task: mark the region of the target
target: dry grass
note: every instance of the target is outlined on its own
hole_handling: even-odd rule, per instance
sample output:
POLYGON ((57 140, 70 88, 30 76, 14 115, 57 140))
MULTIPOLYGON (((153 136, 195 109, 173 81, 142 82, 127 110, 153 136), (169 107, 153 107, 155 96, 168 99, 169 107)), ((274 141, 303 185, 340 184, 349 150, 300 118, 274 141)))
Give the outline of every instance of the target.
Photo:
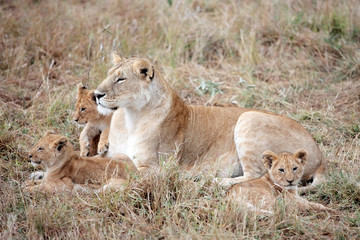
POLYGON ((0 199, 0 239, 68 238, 81 239, 106 238, 131 238, 222 239, 226 238, 273 239, 351 239, 360 238, 360 187, 360 51, 360 4, 357 0, 311 1, 254 1, 250 0, 144 1, 91 1, 0 0, 0 152, 1 156, 0 199), (55 129, 68 137, 78 146, 79 129, 70 122, 75 99, 76 83, 87 80, 94 89, 103 79, 109 66, 108 52, 115 49, 125 56, 139 56, 151 58, 161 69, 166 78, 185 101, 198 104, 217 102, 233 102, 245 107, 268 110, 288 115, 297 120, 310 131, 329 161, 329 181, 321 186, 317 193, 305 195, 308 199, 326 204, 342 213, 343 217, 331 217, 310 213, 306 215, 284 214, 281 210, 272 218, 261 218, 223 200, 224 189, 211 185, 208 178, 192 179, 182 175, 171 161, 165 164, 159 176, 135 177, 126 189, 119 193, 46 196, 42 195, 29 196, 22 193, 20 185, 34 169, 27 163, 27 151, 46 130, 55 129), (90 79, 86 77, 91 66, 90 79))

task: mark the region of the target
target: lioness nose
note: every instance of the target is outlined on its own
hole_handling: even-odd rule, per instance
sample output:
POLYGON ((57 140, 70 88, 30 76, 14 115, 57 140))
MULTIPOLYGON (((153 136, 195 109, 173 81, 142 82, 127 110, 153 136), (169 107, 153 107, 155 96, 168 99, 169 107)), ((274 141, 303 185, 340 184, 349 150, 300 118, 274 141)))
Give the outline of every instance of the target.
POLYGON ((74 119, 75 122, 78 122, 78 119, 74 119))
POLYGON ((34 156, 30 154, 29 157, 30 158, 32 158, 34 156))
POLYGON ((107 94, 97 93, 96 93, 94 94, 97 99, 99 100, 107 94))

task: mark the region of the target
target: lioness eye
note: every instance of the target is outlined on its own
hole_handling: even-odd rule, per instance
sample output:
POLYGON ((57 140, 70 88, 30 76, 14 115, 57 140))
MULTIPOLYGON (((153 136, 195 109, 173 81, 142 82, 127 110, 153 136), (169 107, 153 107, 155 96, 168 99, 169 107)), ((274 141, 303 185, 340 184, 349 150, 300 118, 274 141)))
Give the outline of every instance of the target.
POLYGON ((86 110, 86 108, 81 108, 80 111, 82 112, 86 110))
POLYGON ((295 171, 299 168, 295 167, 294 166, 293 171, 295 171))
POLYGON ((279 169, 280 172, 284 172, 284 169, 280 168, 282 169, 279 169))
POLYGON ((120 77, 116 79, 116 83, 122 82, 126 80, 126 78, 124 78, 120 77))
POLYGON ((41 151, 45 149, 41 147, 40 147, 39 146, 38 151, 41 151))

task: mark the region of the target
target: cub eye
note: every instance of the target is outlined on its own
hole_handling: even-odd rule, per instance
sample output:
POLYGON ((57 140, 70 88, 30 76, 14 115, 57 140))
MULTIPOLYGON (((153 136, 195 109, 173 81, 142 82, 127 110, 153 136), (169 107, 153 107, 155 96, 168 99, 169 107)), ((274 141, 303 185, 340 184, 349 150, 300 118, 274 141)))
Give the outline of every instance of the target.
POLYGON ((81 108, 80 111, 83 112, 87 109, 85 108, 81 108))
POLYGON ((126 78, 120 77, 118 78, 116 78, 116 83, 118 83, 122 82, 126 80, 126 78))
POLYGON ((42 147, 40 147, 36 150, 41 151, 45 149, 42 147))
POLYGON ((294 166, 293 171, 295 171, 299 168, 297 167, 295 167, 294 166))
POLYGON ((280 172, 284 172, 284 169, 280 168, 279 170, 280 172))

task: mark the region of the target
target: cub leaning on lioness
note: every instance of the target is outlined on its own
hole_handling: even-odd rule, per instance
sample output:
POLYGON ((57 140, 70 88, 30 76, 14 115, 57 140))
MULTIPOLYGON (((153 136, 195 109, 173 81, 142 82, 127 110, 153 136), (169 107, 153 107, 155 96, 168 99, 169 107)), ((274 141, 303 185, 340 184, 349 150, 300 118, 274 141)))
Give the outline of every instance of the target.
POLYGON ((112 115, 112 111, 107 111, 106 115, 105 113, 98 113, 96 101, 94 94, 94 90, 89 90, 87 86, 80 83, 78 86, 78 93, 77 100, 73 116, 73 120, 80 125, 86 125, 80 135, 80 156, 92 156, 97 154, 101 155, 105 154, 108 148, 108 138, 110 123, 112 115), (97 146, 92 146, 92 143, 97 143, 97 146), (98 142, 95 139, 100 135, 98 142), (90 150, 95 147, 95 151, 90 150))
POLYGON ((305 167, 302 179, 315 185, 322 181, 326 170, 326 161, 310 134, 299 124, 286 116, 243 108, 206 106, 186 105, 172 89, 157 69, 149 60, 142 58, 123 59, 114 52, 113 57, 114 66, 109 70, 106 79, 97 87, 95 94, 100 108, 115 110, 110 127, 108 157, 120 153, 128 155, 140 171, 145 171, 159 167, 159 154, 172 154, 176 156, 182 169, 204 169, 209 170, 221 177, 223 184, 233 184, 261 176, 266 170, 261 161, 261 153, 269 149, 276 152, 293 152, 302 147, 306 148, 309 153, 308 163, 305 167))
POLYGON ((244 203, 252 210, 264 213, 273 213, 277 197, 282 197, 287 201, 286 204, 295 205, 294 207, 300 211, 314 210, 327 211, 334 211, 320 204, 307 201, 307 200, 298 196, 297 191, 297 185, 301 179, 307 161, 308 155, 307 151, 303 149, 299 149, 293 154, 284 151, 278 155, 270 151, 265 151, 263 154, 263 161, 264 165, 267 169, 267 173, 262 177, 233 185, 229 190, 227 194, 227 198, 233 201, 244 203))
POLYGON ((71 192, 76 184, 83 185, 87 184, 92 187, 99 188, 105 183, 105 188, 116 188, 121 186, 121 183, 126 182, 132 172, 137 171, 131 160, 126 155, 120 154, 116 156, 112 159, 108 158, 94 157, 80 157, 74 152, 73 147, 66 137, 48 132, 39 142, 34 148, 30 150, 29 155, 32 164, 43 164, 46 169, 43 180, 38 185, 28 186, 23 189, 30 192, 39 191, 50 193, 67 192, 71 192))

